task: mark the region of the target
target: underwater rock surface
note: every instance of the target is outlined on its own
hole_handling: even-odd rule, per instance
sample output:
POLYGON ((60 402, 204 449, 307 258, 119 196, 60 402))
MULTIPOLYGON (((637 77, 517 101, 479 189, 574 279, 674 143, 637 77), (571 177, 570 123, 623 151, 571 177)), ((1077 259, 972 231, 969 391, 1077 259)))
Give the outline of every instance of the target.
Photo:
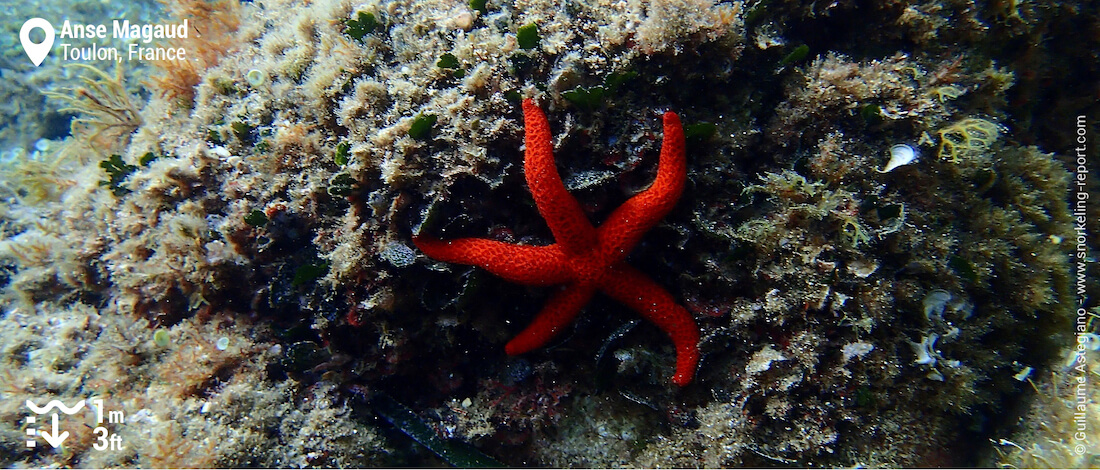
POLYGON ((1098 120, 1095 4, 900 0, 892 2, 592 1, 181 1, 168 4, 83 2, 16 7, 4 24, 0 115, 0 463, 6 466, 181 467, 553 466, 557 467, 880 466, 1095 466, 1100 450, 1097 386, 1079 387, 1078 377, 1095 377, 1098 274, 1089 254, 1080 271, 1072 261, 1096 248, 1097 205, 1080 203, 1070 190, 1100 193, 1090 172, 1079 187, 1079 165, 1095 166, 1098 120), (676 353, 664 333, 615 301, 597 296, 547 347, 511 358, 503 346, 530 321, 556 289, 515 286, 475 268, 433 261, 414 249, 411 236, 474 237, 538 246, 555 243, 524 184, 521 101, 527 97, 548 113, 558 172, 595 226, 654 180, 661 141, 659 118, 668 109, 680 114, 687 140, 687 185, 677 205, 626 258, 688 309, 700 328, 702 357, 694 381, 684 388, 669 385, 676 353), (60 38, 41 66, 33 66, 17 40, 24 20, 106 25, 107 38, 60 38), (62 56, 61 41, 81 47, 181 48, 186 60, 79 61, 62 56), (130 40, 111 37, 112 20, 190 26, 188 37, 130 40), (64 444, 54 447, 49 412, 34 413, 28 402, 86 403, 87 410, 59 417, 64 444))

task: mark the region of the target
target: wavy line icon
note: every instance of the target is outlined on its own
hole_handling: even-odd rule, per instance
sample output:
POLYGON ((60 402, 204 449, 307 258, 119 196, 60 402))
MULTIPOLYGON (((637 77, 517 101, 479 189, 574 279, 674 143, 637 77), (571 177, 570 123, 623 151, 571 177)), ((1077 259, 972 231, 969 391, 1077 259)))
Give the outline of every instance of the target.
POLYGON ((55 407, 67 415, 71 415, 81 410, 85 404, 85 400, 81 400, 72 407, 66 407, 60 400, 53 400, 47 403, 45 407, 39 407, 29 399, 25 402, 27 407, 37 414, 43 414, 48 412, 55 407))

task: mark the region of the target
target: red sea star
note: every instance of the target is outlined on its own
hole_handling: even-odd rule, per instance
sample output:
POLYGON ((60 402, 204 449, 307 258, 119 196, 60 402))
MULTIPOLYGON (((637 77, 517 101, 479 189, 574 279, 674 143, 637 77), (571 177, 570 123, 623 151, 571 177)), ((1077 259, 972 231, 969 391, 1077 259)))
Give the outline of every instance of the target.
POLYGON ((668 334, 676 347, 677 363, 673 382, 682 387, 691 382, 697 366, 699 331, 691 315, 663 288, 624 261, 630 249, 673 208, 682 192, 686 176, 685 141, 679 116, 670 111, 663 115, 664 133, 657 176, 651 187, 634 196, 616 209, 599 229, 592 226, 575 198, 568 193, 557 171, 552 151, 551 134, 546 116, 529 98, 523 101, 526 149, 524 166, 526 179, 539 211, 549 227, 557 243, 546 246, 524 246, 483 239, 467 238, 445 241, 414 235, 413 242, 426 255, 440 261, 479 266, 509 281, 526 285, 547 285, 564 284, 564 289, 553 295, 531 324, 508 343, 505 349, 509 355, 521 354, 543 346, 573 320, 597 290, 635 310, 668 334))

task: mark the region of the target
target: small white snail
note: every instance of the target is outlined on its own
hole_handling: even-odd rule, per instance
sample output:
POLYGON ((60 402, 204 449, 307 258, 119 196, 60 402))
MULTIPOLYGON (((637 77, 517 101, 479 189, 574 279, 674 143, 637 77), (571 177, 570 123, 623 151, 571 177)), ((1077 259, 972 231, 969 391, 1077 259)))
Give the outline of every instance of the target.
POLYGON ((876 170, 880 173, 887 173, 898 167, 912 163, 920 158, 920 153, 918 149, 906 144, 895 144, 890 149, 890 158, 884 169, 876 170))

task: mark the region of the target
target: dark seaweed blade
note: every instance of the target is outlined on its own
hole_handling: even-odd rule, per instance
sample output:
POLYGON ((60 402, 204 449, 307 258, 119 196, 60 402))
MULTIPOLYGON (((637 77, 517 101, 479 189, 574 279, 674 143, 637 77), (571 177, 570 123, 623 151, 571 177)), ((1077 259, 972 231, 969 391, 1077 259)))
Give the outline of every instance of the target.
POLYGON ((414 440, 427 448, 451 465, 460 468, 497 468, 505 466, 488 455, 481 452, 469 444, 458 440, 441 438, 425 423, 416 416, 411 410, 384 393, 379 392, 370 401, 371 408, 379 415, 414 440))

